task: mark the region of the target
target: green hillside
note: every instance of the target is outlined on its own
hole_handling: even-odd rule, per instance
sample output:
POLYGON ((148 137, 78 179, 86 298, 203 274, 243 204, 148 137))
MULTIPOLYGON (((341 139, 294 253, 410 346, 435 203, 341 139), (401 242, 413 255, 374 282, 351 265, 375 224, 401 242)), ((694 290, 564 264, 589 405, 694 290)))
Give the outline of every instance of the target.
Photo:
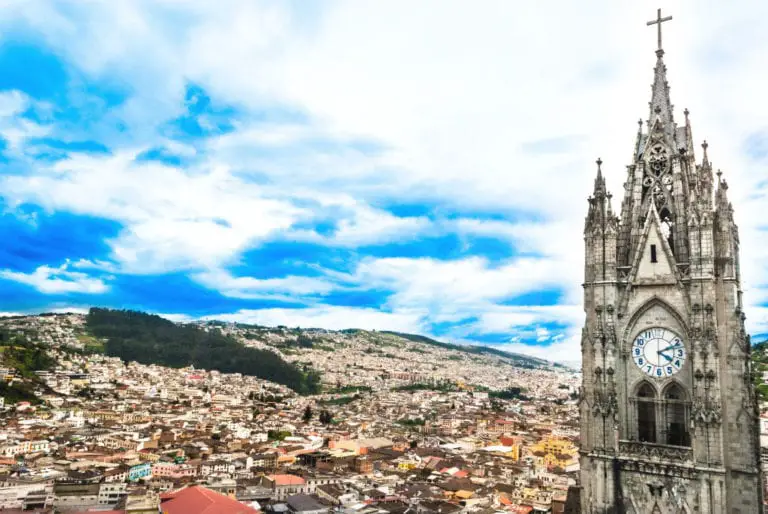
POLYGON ((317 372, 306 372, 287 362, 274 352, 246 347, 230 337, 224 335, 217 329, 205 330, 197 326, 185 324, 177 324, 158 316, 134 311, 91 308, 86 318, 86 326, 91 336, 105 339, 104 351, 107 355, 119 357, 125 361, 135 361, 145 364, 155 364, 177 368, 192 365, 198 368, 254 376, 284 385, 301 394, 314 394, 320 391, 320 378, 317 372))
POLYGON ((44 348, 33 342, 23 334, 11 332, 0 328, 0 367, 17 371, 17 378, 10 382, 0 381, 0 396, 4 397, 6 404, 14 404, 24 400, 36 404, 41 402, 34 393, 35 390, 51 392, 34 372, 49 370, 55 365, 55 360, 48 354, 44 348))

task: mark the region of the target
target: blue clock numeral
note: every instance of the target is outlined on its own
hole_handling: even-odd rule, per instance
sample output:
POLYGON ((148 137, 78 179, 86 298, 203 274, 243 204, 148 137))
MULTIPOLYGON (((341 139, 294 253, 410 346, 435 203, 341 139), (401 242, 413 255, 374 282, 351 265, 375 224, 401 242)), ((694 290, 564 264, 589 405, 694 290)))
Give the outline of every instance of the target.
POLYGON ((645 341, 641 338, 638 338, 636 341, 637 346, 643 346, 645 341))
POLYGON ((667 366, 666 371, 668 375, 674 374, 673 373, 673 368, 671 366, 667 366))

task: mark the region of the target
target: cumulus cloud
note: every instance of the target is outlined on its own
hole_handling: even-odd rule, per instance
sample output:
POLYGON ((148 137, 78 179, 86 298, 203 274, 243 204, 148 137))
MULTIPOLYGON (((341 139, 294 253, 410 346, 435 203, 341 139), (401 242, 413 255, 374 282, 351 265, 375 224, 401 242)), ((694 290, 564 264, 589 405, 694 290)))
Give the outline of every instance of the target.
POLYGON ((251 277, 235 277, 223 270, 210 270, 192 275, 193 279, 211 289, 217 290, 226 296, 247 299, 278 299, 286 301, 302 301, 308 297, 325 295, 335 289, 333 284, 329 280, 298 276, 293 276, 278 278, 259 279, 251 277))
POLYGON ((42 137, 48 133, 48 128, 34 121, 18 116, 29 108, 33 103, 26 94, 16 90, 0 91, 0 137, 5 143, 6 151, 13 155, 20 155, 23 151, 24 143, 31 138, 42 137))
POLYGON ((142 273, 172 271, 216 265, 231 259, 248 246, 279 230, 289 228, 299 217, 303 210, 286 201, 266 198, 259 186, 244 182, 223 169, 219 168, 198 173, 154 162, 135 162, 136 152, 127 151, 105 156, 75 155, 30 174, 0 178, 0 183, 8 200, 15 203, 33 202, 51 210, 61 210, 119 220, 125 227, 116 239, 110 241, 113 260, 119 263, 123 271, 142 273))
POLYGON ((68 271, 69 266, 65 264, 57 268, 52 268, 48 266, 41 266, 31 273, 26 273, 9 270, 0 270, 0 278, 16 282, 30 286, 43 293, 49 294, 72 293, 98 294, 106 292, 109 288, 102 278, 94 278, 82 272, 68 271))
MULTIPOLYGON (((25 141, 60 129, 20 116, 31 100, 21 92, 0 92, 0 134, 16 157, 35 164, 28 174, 0 178, 0 189, 12 207, 31 202, 50 211, 65 211, 118 220, 123 228, 109 243, 111 255, 72 264, 65 272, 148 273, 185 272, 198 283, 235 299, 300 299, 309 309, 243 310, 232 315, 266 322, 341 327, 351 318, 362 326, 427 331, 437 323, 455 324, 446 337, 460 339, 506 333, 508 349, 578 359, 578 333, 581 322, 582 224, 598 154, 618 209, 638 117, 646 118, 656 34, 643 23, 654 11, 641 4, 600 1, 587 11, 579 4, 559 1, 555 17, 550 4, 532 4, 523 12, 510 2, 381 2, 356 0, 325 3, 311 14, 287 2, 136 2, 104 5, 68 6, 11 1, 0 14, 0 28, 23 24, 83 75, 117 81, 132 93, 109 113, 126 129, 107 138, 112 154, 97 156, 73 153, 53 164, 39 163, 25 153, 25 141), (247 251, 275 241, 315 244, 329 252, 344 249, 355 257, 344 270, 325 269, 316 277, 258 275, 229 269, 247 251), (369 256, 360 248, 450 235, 507 241, 513 257, 476 254, 369 256), (196 121, 208 134, 193 141, 176 140, 164 130, 168 121, 189 114, 201 97, 184 98, 190 81, 237 113, 224 133, 215 132, 216 120, 204 112, 196 121), (322 300, 335 290, 384 290, 383 310, 325 305, 322 300), (530 292, 557 290, 557 305, 512 305, 510 300, 530 292), (159 146, 190 163, 135 162, 137 155, 159 146), (389 206, 421 206, 421 212, 404 214, 389 206)), ((768 3, 755 1, 724 11, 689 0, 678 0, 669 7, 676 18, 664 35, 673 102, 690 109, 695 137, 710 141, 710 158, 724 166, 741 231, 743 275, 749 330, 767 334, 768 258, 762 213, 768 197, 762 136, 766 131, 758 106, 768 83, 768 73, 760 63, 768 38, 757 22, 768 14, 768 3)))

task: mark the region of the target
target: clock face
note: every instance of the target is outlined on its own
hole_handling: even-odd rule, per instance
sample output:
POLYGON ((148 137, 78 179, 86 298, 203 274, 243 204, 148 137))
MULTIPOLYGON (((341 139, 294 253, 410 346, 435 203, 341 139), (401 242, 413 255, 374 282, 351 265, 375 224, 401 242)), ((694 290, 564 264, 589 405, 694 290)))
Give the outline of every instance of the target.
POLYGON ((647 375, 656 378, 662 378, 672 376, 681 370, 686 358, 686 349, 682 338, 669 329, 656 327, 644 330, 635 339, 632 349, 632 358, 639 369, 647 375))

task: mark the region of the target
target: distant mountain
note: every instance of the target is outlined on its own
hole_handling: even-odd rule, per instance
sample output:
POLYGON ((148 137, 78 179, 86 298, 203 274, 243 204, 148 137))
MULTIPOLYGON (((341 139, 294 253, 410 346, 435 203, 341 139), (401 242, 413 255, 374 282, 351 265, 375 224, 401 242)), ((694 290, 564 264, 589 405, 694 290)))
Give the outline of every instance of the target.
POLYGON ((360 329, 345 329, 336 331, 318 328, 290 328, 285 326, 271 327, 257 325, 237 323, 226 323, 216 320, 205 321, 208 326, 225 327, 236 327, 245 332, 246 339, 261 338, 257 334, 271 334, 274 338, 266 344, 278 347, 284 352, 300 351, 302 346, 309 347, 312 340, 326 336, 335 335, 351 338, 358 335, 364 337, 374 343, 378 342, 383 347, 389 343, 380 336, 394 337, 420 345, 427 345, 445 350, 474 355, 500 357, 511 365, 523 368, 554 368, 567 369, 568 367, 560 364, 529 356, 478 345, 463 345, 443 342, 421 335, 392 331, 372 331, 360 329))
POLYGON ((486 355, 492 355, 511 360, 520 367, 527 367, 534 368, 550 366, 555 367, 564 367, 559 364, 529 356, 508 352, 494 348, 477 345, 461 345, 441 342, 425 336, 411 334, 391 331, 381 331, 384 333, 395 335, 414 342, 435 346, 445 349, 473 354, 486 355))

